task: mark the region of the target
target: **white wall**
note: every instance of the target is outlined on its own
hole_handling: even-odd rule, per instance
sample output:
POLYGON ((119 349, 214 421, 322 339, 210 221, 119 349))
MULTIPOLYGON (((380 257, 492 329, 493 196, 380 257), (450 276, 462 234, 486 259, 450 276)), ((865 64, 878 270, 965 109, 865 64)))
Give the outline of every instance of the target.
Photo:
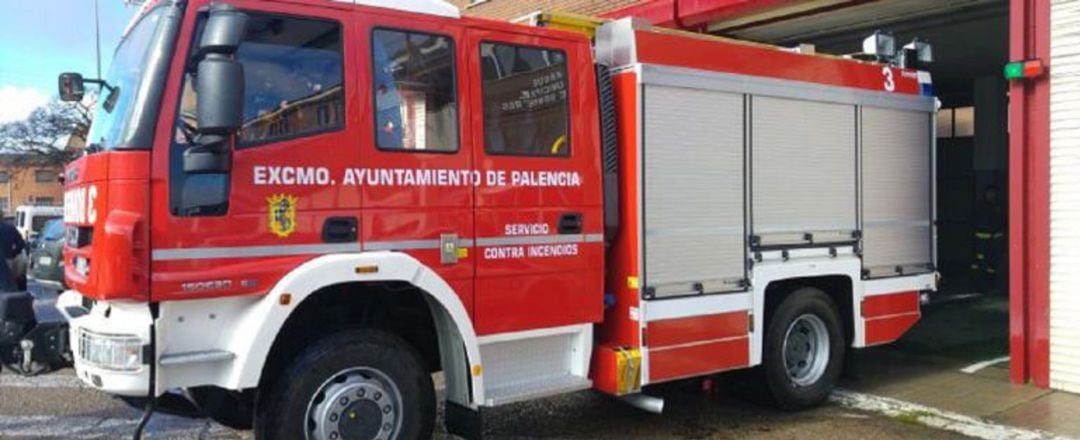
POLYGON ((1050 258, 1050 376, 1051 387, 1080 393, 1080 0, 1051 0, 1050 121, 1050 225, 1051 229, 1050 258))

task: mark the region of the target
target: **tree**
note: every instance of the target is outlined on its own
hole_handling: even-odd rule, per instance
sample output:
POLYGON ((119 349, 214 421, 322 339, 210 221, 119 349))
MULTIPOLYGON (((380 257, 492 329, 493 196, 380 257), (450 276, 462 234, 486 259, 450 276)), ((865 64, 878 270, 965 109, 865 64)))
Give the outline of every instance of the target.
POLYGON ((54 101, 36 109, 24 120, 0 124, 0 152, 7 153, 28 163, 55 165, 65 164, 77 156, 78 152, 68 148, 70 138, 75 137, 85 142, 91 119, 89 107, 81 104, 70 104, 54 101))

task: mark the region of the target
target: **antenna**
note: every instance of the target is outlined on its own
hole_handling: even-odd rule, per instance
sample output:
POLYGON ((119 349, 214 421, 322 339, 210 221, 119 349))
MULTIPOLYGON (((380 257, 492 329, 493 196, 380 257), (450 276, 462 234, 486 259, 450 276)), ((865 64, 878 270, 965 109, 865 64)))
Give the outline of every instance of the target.
POLYGON ((100 30, 99 5, 99 0, 94 0, 95 35, 96 45, 95 43, 96 49, 97 73, 97 78, 102 78, 101 65, 101 53, 100 30))

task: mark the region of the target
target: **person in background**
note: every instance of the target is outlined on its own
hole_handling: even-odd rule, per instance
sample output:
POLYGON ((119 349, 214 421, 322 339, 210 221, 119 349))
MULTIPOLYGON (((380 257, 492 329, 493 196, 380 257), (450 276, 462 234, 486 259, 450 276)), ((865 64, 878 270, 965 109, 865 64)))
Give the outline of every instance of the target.
POLYGON ((0 255, 4 259, 3 264, 0 264, 0 291, 11 292, 19 289, 9 262, 23 252, 26 246, 25 242, 21 235, 11 223, 6 221, 0 221, 0 255))
POLYGON ((974 239, 974 259, 971 267, 975 283, 980 293, 989 294, 998 294, 1004 292, 1003 281, 998 269, 1004 262, 1003 254, 1004 246, 1005 216, 996 183, 986 186, 977 203, 976 208, 974 239))

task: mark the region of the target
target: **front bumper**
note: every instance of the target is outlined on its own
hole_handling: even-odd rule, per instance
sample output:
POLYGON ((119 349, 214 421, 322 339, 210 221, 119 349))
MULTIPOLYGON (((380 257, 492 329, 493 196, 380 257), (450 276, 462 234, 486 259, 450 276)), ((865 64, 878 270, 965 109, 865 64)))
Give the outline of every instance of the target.
POLYGON ((84 306, 82 295, 75 291, 69 290, 60 295, 56 306, 69 322, 75 370, 79 378, 88 385, 108 393, 127 396, 146 396, 150 388, 150 363, 155 358, 151 349, 153 318, 148 304, 97 301, 88 308, 84 306), (107 360, 118 356, 103 356, 99 352, 103 347, 123 343, 139 349, 138 361, 133 364, 125 365, 107 360))

